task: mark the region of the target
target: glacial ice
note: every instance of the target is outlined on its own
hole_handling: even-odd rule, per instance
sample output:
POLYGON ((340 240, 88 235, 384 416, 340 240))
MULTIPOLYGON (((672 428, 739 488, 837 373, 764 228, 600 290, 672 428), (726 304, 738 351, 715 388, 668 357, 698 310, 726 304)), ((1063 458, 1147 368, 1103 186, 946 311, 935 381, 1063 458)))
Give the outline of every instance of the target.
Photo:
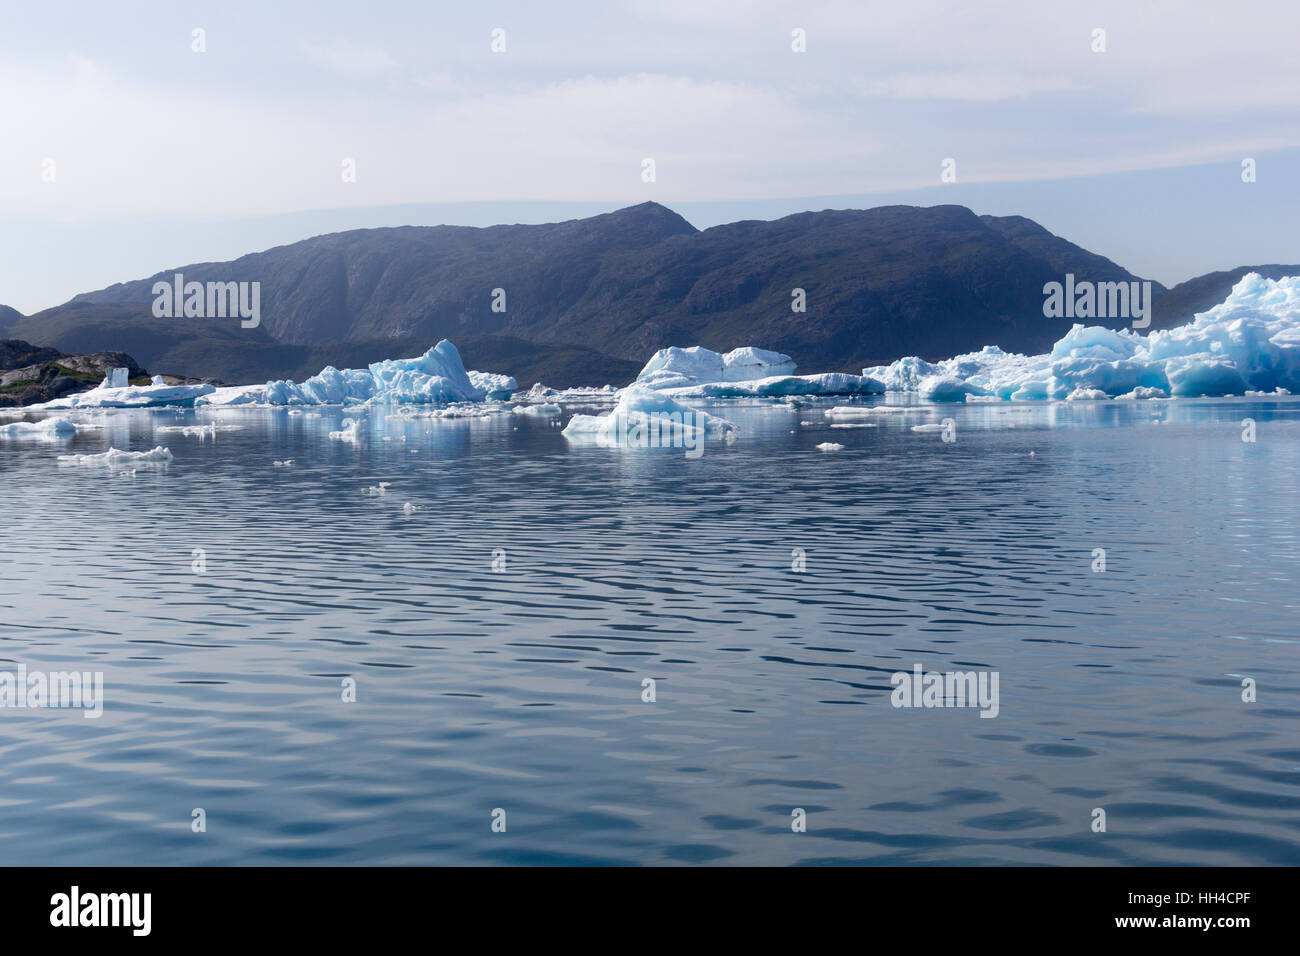
POLYGON ((1295 391, 1300 385, 1300 276, 1270 280, 1252 272, 1240 279, 1224 302, 1196 316, 1186 326, 1144 334, 1075 325, 1046 354, 1031 356, 1007 353, 994 345, 933 364, 916 357, 902 358, 887 366, 865 368, 862 375, 880 380, 888 391, 914 392, 931 401, 965 401, 984 396, 1005 400, 1087 400, 1112 397, 1145 398, 1242 395, 1250 391, 1268 392, 1295 391))
POLYGON ((842 451, 846 447, 843 445, 838 443, 822 442, 815 447, 822 452, 842 451))
POLYGON ((0 426, 0 438, 35 438, 48 440, 70 437, 78 432, 78 425, 65 418, 56 417, 37 422, 18 421, 0 426))
POLYGON ((512 377, 504 374, 474 371, 467 371, 468 377, 474 387, 483 390, 488 400, 509 400, 511 396, 518 388, 517 381, 512 377))
MULTIPOLYGON (((259 385, 220 389, 195 404, 224 405, 268 404, 282 405, 440 404, 462 401, 477 402, 484 400, 489 391, 471 380, 454 345, 445 338, 420 357, 373 362, 367 369, 337 369, 330 366, 300 383, 289 380, 278 380, 259 385)), ((509 377, 478 373, 489 376, 493 385, 503 386, 509 377)))
POLYGON ((796 377, 794 361, 788 355, 752 347, 736 348, 724 355, 699 346, 687 348, 671 347, 657 351, 638 375, 635 386, 660 391, 677 398, 718 398, 845 394, 879 394, 885 391, 883 384, 868 378, 845 373, 826 373, 796 377))
POLYGON ((724 355, 699 346, 686 348, 672 347, 656 351, 639 374, 635 384, 655 390, 708 383, 743 382, 772 377, 793 375, 795 364, 789 356, 774 352, 751 347, 737 348, 724 355))

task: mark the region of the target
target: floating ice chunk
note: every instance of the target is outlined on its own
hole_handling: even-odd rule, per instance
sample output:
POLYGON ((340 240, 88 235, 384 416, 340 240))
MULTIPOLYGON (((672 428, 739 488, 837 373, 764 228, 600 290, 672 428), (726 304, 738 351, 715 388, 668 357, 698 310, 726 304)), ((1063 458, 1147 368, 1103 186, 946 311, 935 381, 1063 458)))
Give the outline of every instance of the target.
POLYGON ((906 357, 886 366, 864 368, 861 375, 881 381, 888 391, 916 391, 922 379, 939 373, 939 368, 917 357, 906 357))
POLYGON ((561 405, 550 403, 534 405, 517 406, 513 408, 513 413, 517 415, 523 415, 531 417, 544 417, 557 416, 561 414, 562 410, 561 405))
POLYGON ((842 451, 846 446, 837 443, 823 442, 814 447, 823 452, 842 451))
POLYGON ((623 391, 615 408, 606 415, 574 415, 561 433, 568 439, 622 447, 663 447, 684 448, 688 457, 698 457, 703 451, 706 433, 731 440, 737 429, 733 423, 680 403, 669 396, 633 385, 623 391))
POLYGON ((196 401, 195 405, 226 406, 255 405, 269 404, 266 397, 268 385, 252 385, 248 386, 219 387, 196 401))
POLYGON ((638 376, 634 386, 662 391, 677 398, 716 398, 848 394, 881 394, 885 390, 883 384, 871 378, 843 373, 827 373, 800 376, 794 375, 795 364, 788 355, 751 347, 737 348, 723 355, 696 345, 689 348, 670 347, 655 353, 638 376))
POLYGON ((30 409, 139 408, 162 406, 191 406, 198 399, 215 391, 214 386, 206 384, 193 385, 161 385, 110 387, 102 385, 88 391, 74 394, 30 407, 30 409))
POLYGON ((511 396, 518 388, 518 382, 512 377, 504 374, 481 372, 472 370, 467 372, 467 376, 475 388, 482 389, 489 400, 509 400, 511 396))
POLYGON ((111 448, 106 452, 98 454, 84 454, 62 455, 57 458, 60 464, 83 466, 103 466, 115 468, 130 464, 167 464, 173 460, 172 453, 165 447, 159 446, 147 451, 133 452, 111 448))
POLYGON ((1163 389, 1143 387, 1140 386, 1129 392, 1115 397, 1118 400, 1139 400, 1164 399, 1170 397, 1163 389))
POLYGON ((942 431, 945 426, 941 423, 925 423, 911 426, 911 431, 916 432, 935 432, 942 431))
POLYGON ((937 375, 922 379, 918 388, 921 399, 936 402, 964 402, 968 395, 986 395, 985 389, 954 377, 937 375))
POLYGON ((282 468, 292 467, 295 462, 294 458, 281 461, 277 460, 273 462, 273 467, 282 468))
MULTIPOLYGON (((472 382, 454 345, 445 339, 419 357, 375 362, 365 369, 337 369, 330 366, 299 384, 287 379, 239 388, 226 389, 199 404, 347 405, 398 403, 439 404, 462 401, 479 402, 486 397, 488 391, 472 382)), ((491 378, 494 384, 503 385, 510 377, 476 373, 491 378)))
POLYGON ((687 386, 658 388, 665 393, 678 398, 772 397, 802 395, 829 395, 884 394, 884 385, 872 378, 843 373, 823 373, 804 376, 777 376, 738 382, 701 383, 687 386))
POLYGON ((18 421, 0 426, 0 438, 35 438, 45 440, 60 439, 73 436, 82 427, 65 418, 56 417, 37 422, 18 421))
POLYGON ((357 442, 359 434, 360 420, 349 418, 345 418, 341 423, 342 427, 341 430, 329 432, 329 439, 350 442, 357 442))
POLYGON ((561 393, 557 390, 546 386, 539 382, 533 385, 522 397, 524 401, 533 402, 545 402, 549 401, 561 393))
POLYGON ((1067 402, 1108 400, 1110 397, 1106 392, 1099 389, 1089 389, 1080 387, 1071 392, 1066 398, 1067 402))
POLYGON ((651 389, 673 388, 712 383, 733 383, 793 375, 796 365, 788 355, 751 347, 736 348, 724 355, 699 346, 686 348, 672 347, 659 350, 645 365, 634 384, 651 389))
POLYGON ((198 437, 202 440, 208 437, 216 437, 217 426, 214 422, 203 425, 181 426, 162 426, 156 429, 160 433, 176 433, 188 437, 198 437))
POLYGON ((914 412, 929 413, 930 409, 922 406, 879 405, 873 406, 836 406, 825 411, 824 415, 829 418, 854 418, 914 412))
POLYGON ((410 502, 408 501, 403 504, 403 512, 408 517, 418 509, 410 502))

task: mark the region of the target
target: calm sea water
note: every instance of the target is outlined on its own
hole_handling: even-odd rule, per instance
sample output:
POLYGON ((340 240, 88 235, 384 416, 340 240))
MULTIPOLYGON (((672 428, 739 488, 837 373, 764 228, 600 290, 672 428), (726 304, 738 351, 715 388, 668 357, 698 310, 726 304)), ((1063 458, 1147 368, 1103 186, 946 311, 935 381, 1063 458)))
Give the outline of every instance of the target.
POLYGON ((828 428, 821 407, 709 406, 744 429, 736 443, 709 443, 704 456, 572 445, 545 420, 404 421, 370 412, 355 445, 327 439, 343 413, 133 411, 86 419, 104 427, 60 442, 0 439, 0 670, 102 670, 106 701, 99 720, 68 710, 0 710, 0 857, 8 864, 829 864, 1300 864, 1300 403, 1239 400, 954 407, 861 428, 828 428), (1000 674, 1000 713, 891 707, 891 673, 989 669, 1000 674), (174 452, 171 465, 128 473, 58 464, 57 455, 160 445, 174 452), (203 439, 158 429, 215 420, 232 428, 203 439), (957 442, 907 426, 952 416, 957 442), (807 811, 807 833, 791 832, 792 809, 807 811), (1257 421, 1257 442, 1240 440, 1245 417, 1257 421), (1106 833, 1092 832, 1094 807, 1106 810, 1106 833), (1257 681, 1257 702, 1242 702, 1245 677, 1257 681), (356 679, 356 703, 342 701, 344 678, 356 679), (204 809, 207 832, 192 831, 193 809, 204 809), (1094 548, 1106 549, 1106 571, 1093 572, 1094 548), (495 809, 506 811, 506 832, 492 832, 495 809), (643 679, 655 680, 656 701, 643 702, 643 679), (193 571, 194 549, 205 551, 206 574, 193 571))

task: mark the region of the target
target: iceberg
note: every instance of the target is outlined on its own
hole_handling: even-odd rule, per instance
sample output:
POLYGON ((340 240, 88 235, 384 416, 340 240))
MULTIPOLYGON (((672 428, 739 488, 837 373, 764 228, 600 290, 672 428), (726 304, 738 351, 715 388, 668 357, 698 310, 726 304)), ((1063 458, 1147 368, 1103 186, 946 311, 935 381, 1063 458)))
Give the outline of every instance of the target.
POLYGON ((751 347, 737 348, 724 355, 699 346, 685 348, 671 347, 657 351, 650 359, 639 374, 635 384, 656 390, 709 383, 740 382, 793 375, 795 364, 790 357, 779 353, 751 347))
POLYGON ((622 392, 614 409, 606 415, 574 415, 561 432, 567 439, 620 447, 679 447, 687 449, 687 457, 697 457, 702 453, 706 433, 731 439, 737 430, 732 422, 685 405, 668 396, 647 388, 631 386, 622 392))
POLYGON ((445 338, 421 356, 373 362, 367 369, 337 369, 330 366, 300 383, 289 380, 270 381, 263 385, 216 389, 195 404, 229 406, 258 404, 280 406, 311 405, 442 404, 456 402, 482 402, 488 395, 488 385, 501 390, 512 378, 479 372, 481 385, 471 380, 454 345, 445 338))
POLYGON ((105 382, 91 390, 66 396, 29 407, 30 410, 74 409, 99 408, 142 408, 164 406, 192 406, 202 397, 215 391, 215 387, 209 384, 185 385, 109 386, 107 377, 105 382))
POLYGON ((0 438, 35 438, 48 440, 66 438, 76 434, 79 426, 65 418, 57 417, 37 422, 18 421, 0 426, 0 438))
POLYGON ((1045 355, 1028 356, 1004 352, 994 346, 932 364, 912 355, 887 365, 862 369, 864 376, 879 380, 888 391, 914 392, 928 401, 970 401, 986 397, 1015 401, 1125 399, 1241 395, 1251 392, 1295 391, 1300 385, 1300 276, 1269 280, 1253 272, 1241 278, 1223 303, 1195 316, 1187 326, 1145 334, 1075 324, 1045 355))
POLYGON ((473 371, 467 371, 468 377, 474 387, 484 390, 487 400, 509 400, 511 396, 518 388, 517 381, 512 377, 504 374, 473 371))
POLYGON ((699 346, 687 348, 671 347, 657 351, 638 375, 634 386, 660 391, 677 398, 718 398, 848 394, 883 394, 885 388, 882 383, 862 376, 844 373, 829 373, 801 376, 794 375, 796 365, 788 355, 752 347, 736 348, 724 355, 699 346))

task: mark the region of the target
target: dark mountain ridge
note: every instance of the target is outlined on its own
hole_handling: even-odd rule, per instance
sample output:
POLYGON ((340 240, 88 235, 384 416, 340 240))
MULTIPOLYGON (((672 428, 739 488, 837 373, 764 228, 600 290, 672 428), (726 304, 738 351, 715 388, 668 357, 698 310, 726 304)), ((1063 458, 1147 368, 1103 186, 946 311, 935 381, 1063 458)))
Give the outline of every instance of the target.
MULTIPOLYGON (((656 348, 699 344, 722 351, 744 344, 790 353, 803 371, 852 370, 911 354, 937 359, 994 343, 1010 351, 1043 352, 1069 328, 1070 320, 1043 317, 1043 285, 1071 273, 1080 281, 1139 281, 1139 277, 1021 217, 978 216, 962 206, 901 206, 799 213, 772 221, 741 221, 699 231, 675 212, 652 202, 606 214, 544 225, 420 226, 357 230, 320 236, 220 263, 196 263, 77 296, 65 305, 11 320, 8 333, 67 350, 125 349, 146 363, 236 382, 303 376, 324 353, 351 363, 362 356, 389 357, 449 338, 463 349, 468 366, 543 379, 550 385, 625 383, 656 348), (261 326, 246 330, 234 319, 157 319, 151 313, 155 281, 170 282, 177 271, 188 281, 260 282, 261 326), (791 310, 795 289, 803 289, 807 311, 791 310), (523 375, 492 362, 509 359, 523 375)), ((1157 319, 1165 306, 1201 310, 1223 282, 1203 277, 1169 291, 1153 282, 1157 319)), ((1128 318, 1090 321, 1125 328, 1128 318)))

